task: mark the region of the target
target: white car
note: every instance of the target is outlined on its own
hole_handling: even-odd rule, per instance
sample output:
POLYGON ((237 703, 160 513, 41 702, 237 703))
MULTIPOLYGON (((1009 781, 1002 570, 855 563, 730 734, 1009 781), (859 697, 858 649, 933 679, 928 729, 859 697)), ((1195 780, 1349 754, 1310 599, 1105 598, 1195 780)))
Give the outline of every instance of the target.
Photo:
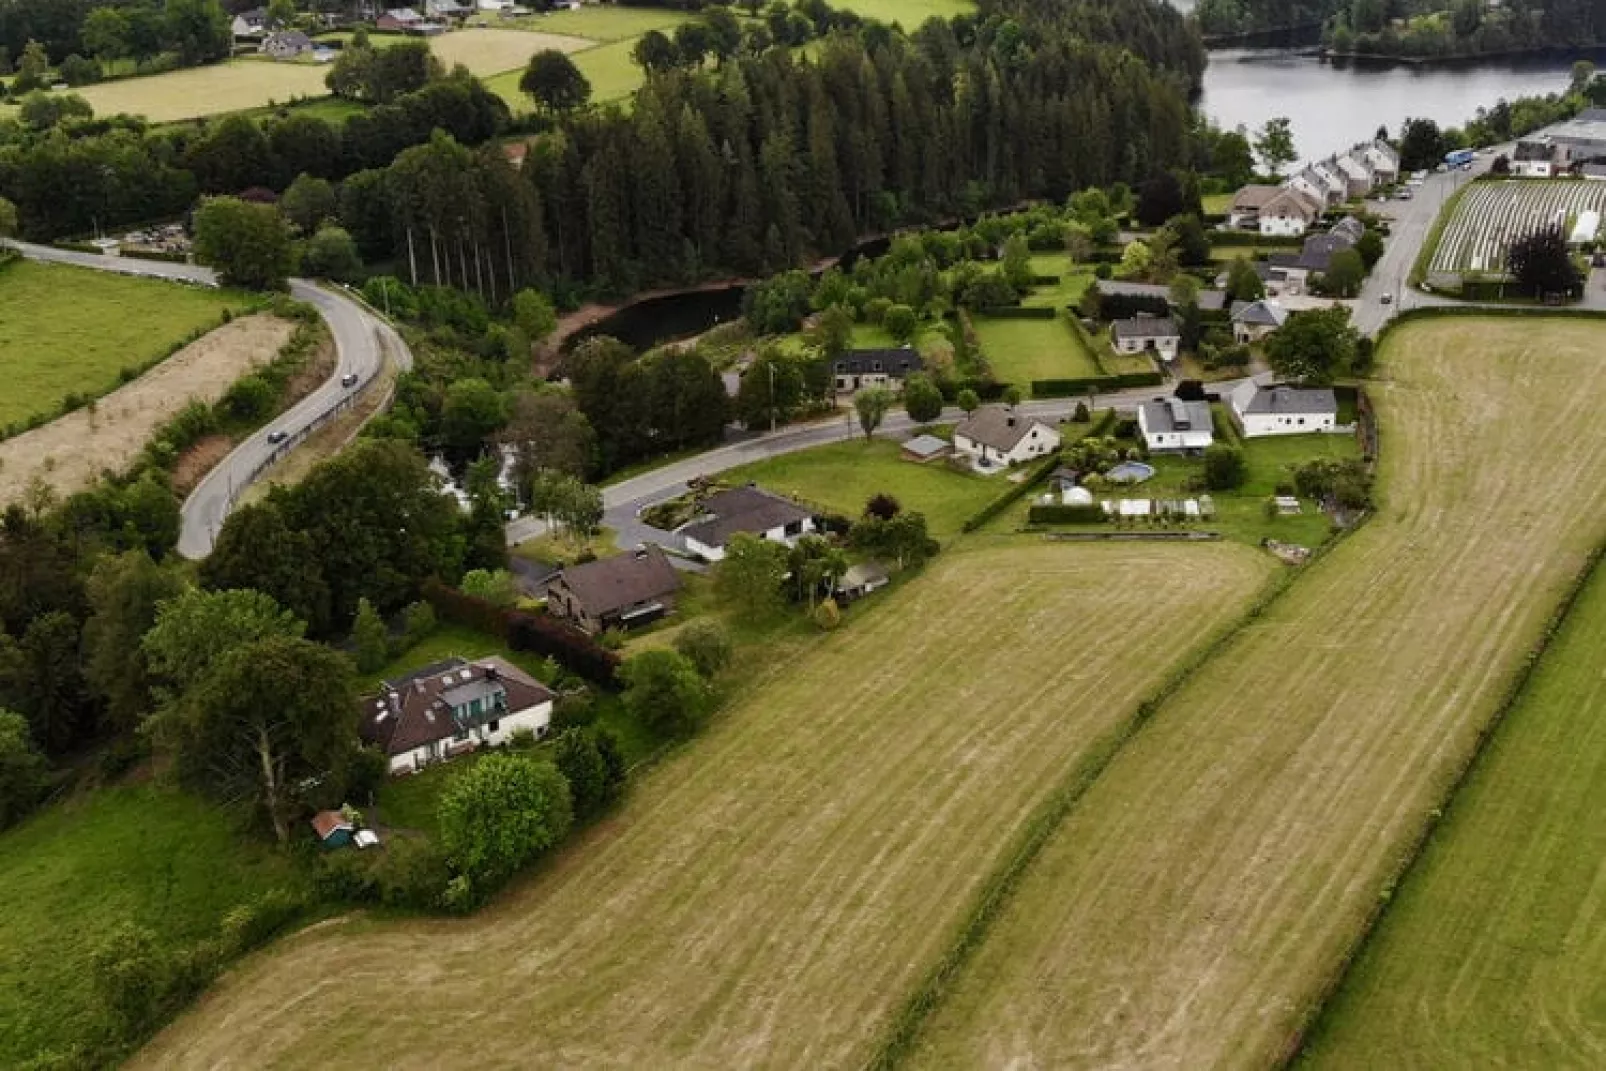
POLYGON ((1393 303, 1394 298, 1392 292, 1386 292, 1380 296, 1380 303, 1384 305, 1389 305, 1393 303))

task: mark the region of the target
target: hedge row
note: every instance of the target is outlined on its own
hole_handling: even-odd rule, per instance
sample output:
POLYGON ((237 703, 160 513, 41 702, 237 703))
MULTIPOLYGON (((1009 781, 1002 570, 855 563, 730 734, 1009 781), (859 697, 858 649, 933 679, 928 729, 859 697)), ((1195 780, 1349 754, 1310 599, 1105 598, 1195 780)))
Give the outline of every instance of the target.
POLYGON ((1303 246, 1304 236, 1282 235, 1263 235, 1258 232, 1227 230, 1219 230, 1208 233, 1211 245, 1235 246, 1291 247, 1295 248, 1303 246))
POLYGON ((1163 376, 1157 371, 1128 373, 1098 377, 1089 377, 1032 381, 1032 397, 1040 399, 1070 397, 1086 394, 1090 391, 1105 392, 1126 388, 1154 386, 1164 383, 1163 376))
POLYGON ((992 306, 975 310, 975 315, 999 319, 1017 319, 1050 320, 1056 318, 1057 310, 1052 307, 1000 306, 992 306))
POLYGON ((185 264, 189 262, 188 256, 182 253, 153 250, 125 250, 120 254, 125 258, 159 262, 185 264))
POLYGON ((1103 522, 1108 518, 1101 506, 1097 504, 1076 505, 1056 504, 1039 504, 1030 507, 1028 513, 1028 524, 1083 524, 1103 522))
POLYGON ((548 615, 508 610, 432 579, 423 585, 422 595, 443 619, 497 637, 515 651, 527 651, 551 657, 566 669, 601 687, 617 687, 618 656, 602 647, 586 634, 548 615))
POLYGON ((1001 495, 983 507, 965 521, 961 531, 970 533, 984 526, 1026 495, 1034 486, 1042 481, 1060 463, 1057 451, 1042 461, 1028 477, 1013 485, 1001 495))

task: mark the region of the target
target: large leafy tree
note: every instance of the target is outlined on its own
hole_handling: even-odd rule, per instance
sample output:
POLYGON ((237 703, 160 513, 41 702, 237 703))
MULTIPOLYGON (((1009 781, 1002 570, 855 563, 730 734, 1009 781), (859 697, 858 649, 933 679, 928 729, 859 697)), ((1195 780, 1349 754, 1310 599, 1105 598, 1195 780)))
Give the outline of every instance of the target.
POLYGON ((236 648, 273 638, 298 639, 305 633, 306 624, 263 592, 246 589, 215 591, 191 589, 158 605, 154 622, 139 642, 151 676, 171 690, 173 696, 193 686, 215 662, 236 648))
POLYGON ((714 586, 721 598, 730 604, 744 617, 758 618, 779 609, 782 599, 782 586, 788 567, 788 550, 786 546, 748 533, 738 533, 731 538, 724 557, 714 568, 714 586))
POLYGON ((626 779, 626 766, 617 742, 611 733, 589 727, 575 727, 560 733, 553 742, 552 753, 554 763, 569 785, 576 819, 586 820, 602 812, 620 796, 626 779))
POLYGON ((491 754, 461 771, 441 795, 437 813, 442 847, 455 868, 470 881, 476 898, 482 897, 532 859, 561 842, 573 823, 573 806, 569 786, 560 772, 550 762, 527 755, 491 754))
POLYGON ((128 729, 152 708, 151 684, 146 654, 140 640, 156 621, 159 606, 181 594, 185 585, 175 570, 156 565, 142 549, 116 556, 103 558, 93 570, 87 586, 92 612, 84 626, 82 637, 85 678, 103 701, 107 718, 115 727, 128 729))
POLYGON ((1351 370, 1358 351, 1360 335, 1349 323, 1349 311, 1343 307, 1294 313, 1280 329, 1267 337, 1265 345, 1268 362, 1279 376, 1311 386, 1322 386, 1332 383, 1334 378, 1351 370))
POLYGON ((34 746, 25 717, 0 708, 0 830, 4 829, 27 813, 40 798, 48 779, 48 763, 34 746))
POLYGON ((308 777, 343 776, 357 745, 354 716, 356 697, 351 664, 344 655, 311 641, 277 636, 234 647, 213 661, 176 704, 158 716, 158 737, 173 756, 184 779, 219 799, 252 798, 267 818, 279 842, 287 842, 299 784, 308 777))
POLYGON ((584 106, 590 98, 592 86, 568 55, 560 51, 548 49, 534 54, 519 81, 519 89, 551 114, 563 115, 584 106))
POLYGON ((273 206, 250 203, 231 197, 219 197, 206 200, 195 214, 195 249, 198 259, 216 268, 225 284, 255 289, 271 289, 284 287, 292 265, 292 248, 287 224, 273 206))
POLYGON ((1253 143, 1254 154, 1259 158, 1263 170, 1270 176, 1280 176, 1286 167, 1294 163, 1299 158, 1294 144, 1291 122, 1287 117, 1277 117, 1267 120, 1256 136, 1253 143))
POLYGON ((688 735, 698 727, 712 706, 712 693, 708 683, 689 659, 675 651, 665 649, 646 650, 629 658, 620 666, 619 675, 626 687, 623 697, 626 708, 645 725, 665 737, 688 735))
POLYGON ((265 502, 246 505, 229 514, 211 554, 201 563, 200 576, 204 586, 213 590, 250 589, 264 594, 294 615, 305 621, 315 635, 324 635, 329 625, 331 596, 322 576, 319 556, 310 536, 289 526, 281 502, 271 498, 265 502))

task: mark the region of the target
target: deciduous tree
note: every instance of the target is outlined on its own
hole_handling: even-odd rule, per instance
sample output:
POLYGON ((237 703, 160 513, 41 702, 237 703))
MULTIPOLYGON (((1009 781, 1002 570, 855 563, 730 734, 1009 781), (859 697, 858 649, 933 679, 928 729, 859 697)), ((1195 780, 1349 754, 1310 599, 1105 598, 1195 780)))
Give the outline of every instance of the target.
MULTIPOLYGON (((619 676, 626 686, 623 696, 625 707, 647 727, 665 737, 688 736, 698 728, 712 706, 712 693, 708 683, 689 660, 675 651, 664 649, 650 649, 639 653, 625 660, 619 670, 619 676)), ((770 544, 780 549, 784 558, 785 548, 770 544)))
POLYGON ((108 720, 119 729, 131 728, 152 708, 151 680, 142 639, 156 622, 159 606, 183 593, 185 584, 173 569, 156 565, 142 549, 99 560, 86 586, 93 611, 83 627, 82 641, 86 680, 104 702, 108 720))
POLYGON ((1265 345, 1268 362, 1279 376, 1311 386, 1327 385, 1350 369, 1356 353, 1359 335, 1349 323, 1349 311, 1343 307, 1294 313, 1282 327, 1267 337, 1265 345))
POLYGON ((943 406, 943 398, 941 392, 929 375, 922 373, 915 373, 906 377, 903 392, 903 399, 906 411, 911 420, 923 424, 936 420, 941 414, 943 406))
POLYGON ((877 387, 871 387, 859 390, 854 397, 854 406, 860 426, 867 440, 871 438, 893 403, 894 397, 888 389, 877 387))
POLYGON ((549 49, 534 54, 519 81, 520 90, 548 112, 557 115, 566 114, 584 106, 590 99, 591 85, 571 59, 563 52, 549 49))
POLYGON ((472 883, 474 901, 482 898, 529 862, 562 841, 572 826, 574 812, 569 785, 553 763, 530 755, 494 753, 463 769, 442 793, 436 812, 442 845, 455 869, 472 883))
POLYGON ((231 197, 217 197, 205 201, 195 215, 195 250, 198 259, 216 268, 224 284, 254 289, 275 289, 283 287, 291 269, 292 252, 289 234, 284 220, 273 206, 250 203, 231 197))
POLYGON ((777 610, 782 602, 782 585, 788 566, 788 549, 784 546, 747 533, 737 533, 730 541, 724 558, 713 569, 715 588, 721 599, 734 607, 739 615, 751 619, 760 618, 777 610))

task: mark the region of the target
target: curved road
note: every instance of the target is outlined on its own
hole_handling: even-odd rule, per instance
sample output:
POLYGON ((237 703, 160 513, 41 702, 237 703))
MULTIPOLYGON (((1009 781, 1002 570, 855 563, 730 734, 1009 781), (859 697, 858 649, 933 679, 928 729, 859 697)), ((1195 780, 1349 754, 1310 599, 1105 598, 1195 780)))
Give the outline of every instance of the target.
MULTIPOLYGON (((354 393, 369 384, 382 370, 388 352, 404 371, 412 366, 412 354, 392 326, 365 306, 340 292, 297 278, 290 282, 291 297, 314 306, 328 325, 337 348, 337 365, 331 377, 267 426, 248 437, 207 474, 182 505, 178 550, 185 558, 198 559, 207 556, 237 495, 253 482, 267 466, 283 457, 354 393), (268 443, 268 435, 280 431, 287 433, 282 443, 268 443), (353 374, 358 378, 352 387, 342 386, 342 379, 353 374)), ((14 241, 7 243, 29 259, 208 286, 218 286, 215 272, 205 267, 84 253, 14 241)))

